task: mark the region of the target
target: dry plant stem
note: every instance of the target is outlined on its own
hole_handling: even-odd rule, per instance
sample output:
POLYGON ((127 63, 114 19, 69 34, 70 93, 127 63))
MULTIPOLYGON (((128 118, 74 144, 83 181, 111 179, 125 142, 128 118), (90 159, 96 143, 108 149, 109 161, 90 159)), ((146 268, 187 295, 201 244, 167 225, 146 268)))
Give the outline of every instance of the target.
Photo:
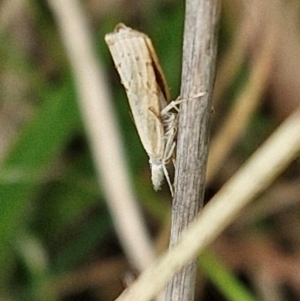
MULTIPOLYGON (((220 12, 221 0, 208 1, 204 0, 187 0, 186 5, 183 56, 181 98, 186 100, 181 106, 179 121, 175 183, 175 196, 172 209, 172 219, 170 243, 170 249, 176 244, 182 232, 196 216, 203 203, 205 177, 207 160, 209 129, 209 123, 211 112, 211 99, 215 70, 217 46, 217 30, 220 12), (206 92, 204 96, 198 97, 202 92, 206 92)), ((196 261, 192 261, 181 271, 176 275, 168 285, 166 295, 166 301, 189 301, 194 299, 194 291, 196 271, 196 261)))
POLYGON ((148 301, 161 289, 171 277, 215 240, 218 235, 235 219, 240 211, 252 200, 273 182, 276 178, 300 153, 300 108, 293 115, 288 118, 271 137, 267 140, 222 189, 218 192, 184 233, 176 246, 158 260, 138 278, 136 282, 121 295, 117 300, 120 301, 148 301))
POLYGON ((147 267, 154 257, 151 244, 148 237, 146 229, 129 183, 127 168, 124 163, 123 149, 112 105, 112 101, 105 80, 101 65, 94 52, 92 42, 92 38, 87 25, 87 20, 77 0, 48 0, 49 4, 53 11, 72 66, 79 96, 79 103, 86 129, 99 181, 103 188, 118 235, 124 250, 130 262, 140 271, 147 267))

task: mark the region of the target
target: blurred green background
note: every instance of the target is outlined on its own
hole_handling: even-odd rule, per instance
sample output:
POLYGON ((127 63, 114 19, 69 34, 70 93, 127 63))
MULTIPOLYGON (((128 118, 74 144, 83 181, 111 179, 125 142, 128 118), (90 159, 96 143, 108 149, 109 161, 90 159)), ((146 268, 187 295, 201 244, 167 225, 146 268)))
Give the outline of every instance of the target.
MULTIPOLYGON (((72 72, 54 18, 46 1, 15 1, 0 1, 0 237, 0 301, 13 300, 113 300, 124 288, 122 283, 123 275, 130 269, 120 247, 102 191, 98 184, 77 101, 72 72)), ((159 236, 160 230, 168 221, 170 202, 166 189, 156 194, 148 182, 149 174, 148 159, 141 145, 131 118, 127 101, 104 40, 104 35, 112 30, 117 23, 121 22, 146 33, 151 37, 166 75, 172 98, 176 99, 180 92, 182 41, 184 18, 184 3, 180 1, 91 1, 82 1, 82 7, 88 16, 96 50, 99 58, 104 64, 109 83, 113 89, 114 106, 124 143, 134 185, 153 237, 159 236)), ((286 47, 270 48, 266 56, 274 58, 271 71, 252 90, 261 92, 256 97, 260 101, 238 138, 233 144, 231 155, 207 188, 207 199, 216 192, 233 173, 299 102, 299 87, 293 82, 297 77, 297 55, 298 45, 295 41, 299 28, 295 16, 300 11, 296 1, 289 1, 289 5, 283 13, 282 20, 288 26, 278 31, 277 40, 285 43, 286 47), (287 24, 286 19, 295 21, 287 24)), ((283 2, 243 4, 239 1, 224 1, 219 38, 218 71, 212 118, 212 133, 216 134, 225 117, 226 113, 247 87, 251 85, 254 64, 265 39, 264 34, 270 11, 276 13, 282 10, 283 2), (248 16, 250 30, 245 30, 246 36, 240 33, 248 16)), ((271 209, 261 217, 230 233, 225 244, 233 238, 243 238, 243 247, 249 243, 244 241, 246 236, 251 238, 252 246, 261 246, 273 236, 278 245, 274 246, 275 251, 289 248, 293 254, 299 254, 297 237, 299 205, 295 200, 291 207, 286 207, 280 218, 276 220, 271 209), (282 227, 288 219, 290 227, 282 227)), ((214 275, 222 274, 224 270, 206 254, 203 264, 203 273, 212 280, 197 287, 197 300, 256 300, 251 295, 235 293, 239 286, 243 289, 243 285, 239 281, 232 286, 221 284, 213 280, 214 275), (233 293, 223 292, 229 288, 233 293)), ((263 279, 253 277, 253 258, 244 260, 250 264, 244 266, 230 257, 230 251, 219 254, 221 241, 214 250, 251 290, 260 292, 255 280, 262 284, 263 279)), ((288 284, 277 300, 297 300, 299 294, 292 279, 283 281, 278 275, 276 281, 288 284)), ((284 184, 298 180, 300 167, 296 165, 285 175, 284 184)), ((243 249, 236 247, 237 257, 243 249)), ((223 279, 228 279, 234 275, 225 274, 223 279)), ((281 263, 288 257, 284 252, 281 263)), ((262 292, 260 298, 265 299, 262 292)))

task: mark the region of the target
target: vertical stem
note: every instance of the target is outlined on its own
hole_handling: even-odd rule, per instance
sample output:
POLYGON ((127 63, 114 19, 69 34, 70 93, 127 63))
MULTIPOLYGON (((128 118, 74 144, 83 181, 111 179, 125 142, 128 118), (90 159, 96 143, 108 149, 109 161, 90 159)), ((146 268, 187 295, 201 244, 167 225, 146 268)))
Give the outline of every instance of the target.
MULTIPOLYGON (((182 232, 196 216, 203 203, 205 177, 208 151, 209 123, 211 111, 211 100, 215 71, 217 47, 217 29, 220 13, 221 0, 186 0, 186 7, 183 52, 182 79, 181 88, 181 97, 184 101, 181 106, 179 121, 175 183, 175 194, 172 212, 172 222, 170 242, 171 249, 176 244, 182 232), (199 96, 202 92, 206 92, 203 96, 199 96)), ((196 261, 193 260, 175 276, 167 286, 166 301, 189 301, 194 299, 194 291, 196 271, 196 261)))
POLYGON ((99 183, 102 187, 121 243, 130 262, 140 271, 144 270, 154 258, 154 251, 142 216, 129 182, 127 168, 125 161, 122 140, 117 125, 116 117, 113 110, 111 97, 105 79, 105 75, 94 51, 92 37, 88 24, 88 20, 81 6, 81 0, 48 0, 49 6, 53 12, 71 64, 78 93, 78 99, 94 162, 99 183), (127 218, 123 218, 126 211, 127 218))

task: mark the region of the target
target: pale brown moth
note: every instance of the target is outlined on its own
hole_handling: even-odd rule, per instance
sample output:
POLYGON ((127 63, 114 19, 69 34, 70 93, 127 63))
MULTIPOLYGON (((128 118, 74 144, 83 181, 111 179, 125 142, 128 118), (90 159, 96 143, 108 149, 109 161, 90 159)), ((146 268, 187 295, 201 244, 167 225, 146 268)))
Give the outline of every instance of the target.
POLYGON ((181 101, 170 102, 170 97, 167 83, 150 38, 146 35, 122 24, 118 24, 113 32, 106 35, 105 40, 108 46, 117 70, 120 76, 122 83, 125 88, 134 121, 142 144, 148 155, 151 169, 153 187, 156 191, 161 188, 164 175, 166 178, 173 196, 173 187, 167 170, 166 165, 170 160, 174 159, 175 141, 177 130, 177 112, 171 112, 172 109, 178 110, 175 105, 181 101))

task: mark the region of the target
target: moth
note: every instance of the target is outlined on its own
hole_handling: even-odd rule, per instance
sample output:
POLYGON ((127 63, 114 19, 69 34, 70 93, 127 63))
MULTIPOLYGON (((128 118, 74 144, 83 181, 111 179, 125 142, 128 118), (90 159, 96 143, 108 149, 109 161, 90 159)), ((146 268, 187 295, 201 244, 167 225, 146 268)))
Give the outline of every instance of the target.
POLYGON ((170 101, 170 95, 166 80, 150 38, 143 33, 119 23, 113 32, 106 35, 105 40, 107 44, 127 95, 132 114, 137 131, 143 146, 149 157, 149 161, 151 170, 151 177, 154 189, 159 191, 165 176, 173 196, 173 187, 166 166, 172 159, 174 165, 174 154, 176 142, 178 115, 178 110, 176 106, 180 101, 170 101))

